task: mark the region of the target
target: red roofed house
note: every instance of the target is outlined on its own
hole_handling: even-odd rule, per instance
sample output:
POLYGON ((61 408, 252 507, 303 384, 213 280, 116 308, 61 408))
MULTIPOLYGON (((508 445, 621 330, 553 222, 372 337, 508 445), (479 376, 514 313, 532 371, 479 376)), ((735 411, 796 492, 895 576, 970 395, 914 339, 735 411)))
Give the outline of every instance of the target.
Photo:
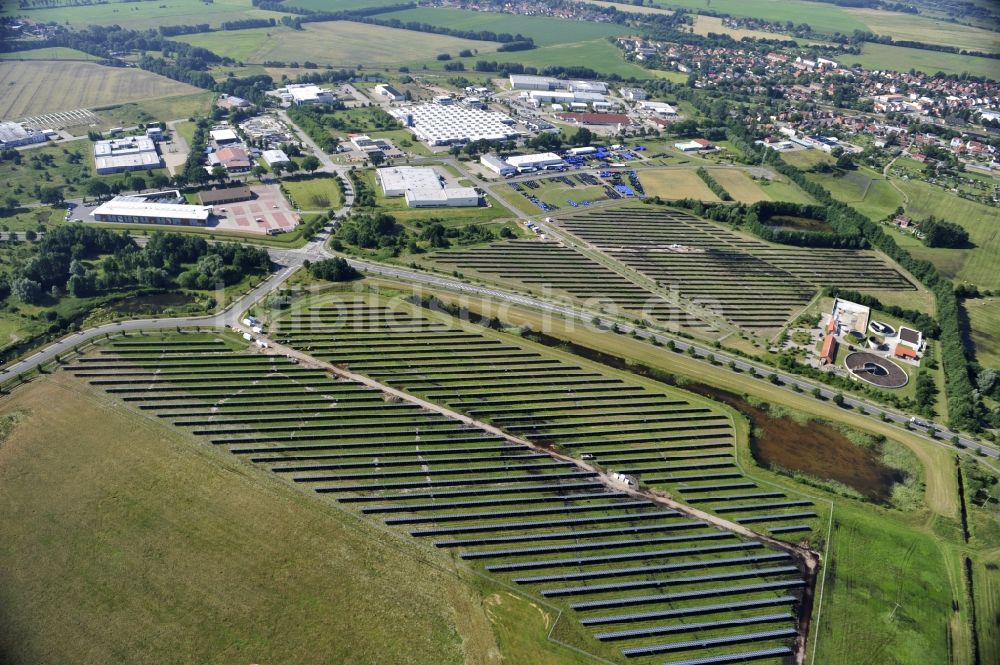
POLYGON ((243 172, 250 171, 251 167, 251 163, 246 151, 240 148, 225 147, 215 152, 210 159, 213 165, 218 164, 222 165, 228 172, 243 172))
POLYGON ((835 337, 828 335, 824 340, 820 356, 821 362, 824 364, 834 364, 836 356, 838 343, 835 337))
POLYGON ((910 348, 900 344, 895 347, 894 355, 898 358, 910 360, 916 360, 918 357, 917 352, 910 348))

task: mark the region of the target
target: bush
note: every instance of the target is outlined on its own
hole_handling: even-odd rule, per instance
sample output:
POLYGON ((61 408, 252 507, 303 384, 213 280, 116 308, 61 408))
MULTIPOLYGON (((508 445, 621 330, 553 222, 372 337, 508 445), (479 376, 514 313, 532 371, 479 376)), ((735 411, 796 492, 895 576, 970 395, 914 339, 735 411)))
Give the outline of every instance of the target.
POLYGON ((312 263, 308 267, 309 273, 315 278, 333 282, 338 282, 351 281, 360 278, 361 274, 344 259, 339 257, 327 259, 312 263))

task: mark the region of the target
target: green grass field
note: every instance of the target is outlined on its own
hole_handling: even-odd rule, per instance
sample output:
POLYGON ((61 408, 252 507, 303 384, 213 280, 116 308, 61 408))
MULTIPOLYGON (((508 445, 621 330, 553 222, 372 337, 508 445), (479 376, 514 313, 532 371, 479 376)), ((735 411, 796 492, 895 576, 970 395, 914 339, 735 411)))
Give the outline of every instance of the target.
POLYGON ((971 299, 965 301, 965 308, 969 318, 971 330, 971 338, 976 359, 981 365, 1000 369, 1000 298, 993 298, 971 299))
MULTIPOLYGON (((541 69, 550 66, 572 67, 585 66, 606 75, 615 74, 624 77, 631 77, 643 79, 660 75, 653 70, 649 70, 625 61, 620 50, 605 39, 595 40, 548 46, 514 54, 506 53, 485 54, 481 59, 494 60, 498 62, 513 62, 541 69)), ((670 73, 666 73, 665 77, 670 78, 670 73)))
POLYGON ((696 173, 694 168, 689 169, 675 169, 645 170, 640 172, 640 179, 648 196, 654 197, 658 196, 667 200, 689 198, 716 202, 720 200, 696 173))
POLYGON ((546 626, 553 618, 515 596, 500 604, 493 597, 502 592, 454 566, 448 558, 387 535, 265 471, 253 469, 182 432, 141 414, 63 374, 33 383, 0 403, 9 433, 0 444, 0 477, 3 481, 0 562, 0 600, 5 609, 0 628, 0 647, 6 663, 75 662, 79 663, 256 662, 312 663, 319 652, 339 663, 499 663, 501 657, 568 665, 580 662, 575 655, 545 640, 546 626))
POLYGON ((75 26, 98 25, 119 25, 127 29, 143 30, 164 25, 191 25, 205 23, 217 28, 222 22, 258 18, 271 18, 280 19, 282 13, 255 9, 250 0, 214 0, 209 3, 198 0, 166 0, 162 2, 146 2, 138 3, 112 2, 101 4, 60 6, 41 9, 20 9, 16 3, 5 3, 0 12, 0 16, 24 16, 40 22, 70 23, 75 26))
POLYGON ((107 67, 87 62, 39 61, 0 61, 0 85, 5 93, 0 99, 0 118, 16 119, 31 115, 132 102, 199 93, 197 88, 140 69, 107 67))
POLYGON ((692 10, 707 9, 734 16, 759 18, 765 20, 783 23, 790 20, 797 24, 802 23, 809 24, 814 30, 823 32, 849 34, 855 30, 866 30, 868 25, 841 8, 830 4, 800 0, 711 0, 710 4, 703 0, 655 0, 655 5, 668 8, 680 8, 692 10))
POLYGON ((339 186, 334 178, 330 176, 306 177, 299 179, 285 179, 281 181, 282 186, 292 198, 297 206, 306 212, 326 212, 327 210, 339 208, 342 204, 342 197, 339 186))
POLYGON ((101 59, 89 54, 75 49, 64 47, 48 47, 21 51, 0 53, 0 60, 73 60, 96 61, 101 59))
POLYGON ((891 37, 895 40, 919 41, 924 43, 954 46, 964 50, 994 52, 1000 50, 1000 33, 996 32, 919 15, 860 8, 847 8, 847 13, 868 25, 870 30, 877 34, 891 37))
POLYGON ((387 20, 396 19, 405 22, 414 21, 461 30, 488 31, 496 33, 520 34, 530 38, 539 46, 586 41, 617 35, 627 34, 631 31, 627 26, 605 23, 596 23, 547 17, 519 16, 491 12, 469 11, 457 9, 420 8, 379 15, 379 18, 387 20))
POLYGON ((493 51, 499 44, 342 21, 318 23, 306 23, 300 32, 285 27, 252 29, 219 33, 207 33, 179 36, 177 40, 208 49, 224 57, 247 63, 261 63, 267 61, 298 62, 312 61, 316 63, 347 67, 365 66, 370 67, 397 65, 422 60, 431 60, 441 53, 449 53, 455 56, 463 49, 477 49, 482 53, 493 51))
POLYGON ((859 64, 867 69, 890 69, 900 71, 916 70, 931 74, 941 71, 947 74, 958 74, 967 73, 971 75, 987 77, 995 80, 1000 78, 1000 61, 994 59, 871 43, 864 43, 861 55, 846 55, 841 59, 845 65, 859 64))
POLYGON ((105 129, 112 126, 131 126, 138 123, 147 123, 153 120, 163 122, 207 114, 210 110, 215 96, 213 92, 206 91, 195 93, 116 105, 96 107, 96 113, 102 120, 105 129))
POLYGON ((712 169, 709 174, 737 201, 745 203, 753 203, 763 200, 772 200, 756 181, 752 180, 746 172, 740 169, 712 169))

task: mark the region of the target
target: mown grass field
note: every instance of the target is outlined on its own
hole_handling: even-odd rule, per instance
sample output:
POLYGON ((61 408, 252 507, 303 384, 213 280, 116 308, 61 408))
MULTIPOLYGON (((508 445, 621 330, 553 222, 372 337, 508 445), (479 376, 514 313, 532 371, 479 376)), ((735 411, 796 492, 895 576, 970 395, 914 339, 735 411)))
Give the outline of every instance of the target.
POLYGON ((970 26, 958 24, 925 16, 861 8, 846 8, 847 13, 868 25, 870 30, 876 34, 888 36, 898 41, 904 40, 951 46, 970 51, 995 52, 1000 50, 1000 33, 970 26))
POLYGON ((161 25, 192 25, 206 23, 217 28, 222 22, 258 18, 270 18, 281 19, 282 13, 255 9, 250 0, 214 0, 210 4, 199 0, 166 0, 162 2, 143 2, 131 3, 111 2, 103 4, 77 5, 65 5, 51 8, 21 9, 14 3, 5 3, 0 12, 0 16, 25 16, 40 22, 70 23, 75 26, 98 25, 119 25, 125 28, 141 30, 157 27, 161 25))
POLYGON ((163 122, 206 114, 211 108, 215 94, 208 91, 129 103, 117 105, 96 107, 96 114, 102 119, 104 128, 115 126, 130 126, 140 123, 147 123, 153 120, 163 122))
POLYGON ((192 94, 200 92, 197 88, 148 72, 132 68, 113 68, 86 62, 41 61, 0 61, 0 86, 5 91, 0 100, 0 118, 16 119, 31 115, 192 94))
POLYGON ((964 73, 996 79, 1000 78, 1000 61, 994 59, 871 43, 864 43, 861 55, 847 55, 842 58, 843 63, 847 65, 859 64, 868 69, 889 69, 899 71, 907 71, 913 69, 930 74, 941 72, 958 75, 964 73))
MULTIPOLYGON (((642 79, 660 75, 657 71, 646 69, 625 61, 620 50, 605 39, 593 40, 553 45, 515 53, 491 53, 477 59, 495 60, 499 62, 511 62, 539 68, 551 66, 572 67, 585 66, 606 75, 615 74, 627 78, 632 77, 642 79)), ((663 74, 670 79, 669 73, 663 74)))
POLYGON ((984 366, 1000 369, 1000 298, 994 298, 970 299, 966 300, 964 305, 969 318, 971 330, 971 338, 976 360, 984 366))
POLYGON ((316 63, 347 67, 372 67, 396 65, 435 58, 438 54, 449 53, 455 56, 463 49, 476 49, 482 53, 493 51, 500 44, 343 21, 304 24, 301 31, 280 27, 198 34, 179 36, 177 40, 208 49, 224 57, 247 63, 261 63, 266 61, 299 62, 311 61, 316 63))
POLYGON ((79 663, 266 662, 312 663, 320 652, 336 663, 499 663, 501 656, 570 665, 579 659, 545 640, 546 613, 524 608, 520 597, 502 604, 486 600, 500 592, 456 569, 447 559, 381 533, 356 518, 205 445, 62 374, 32 383, 0 403, 4 418, 17 421, 0 447, 1 504, 5 518, 0 524, 0 594, 4 619, 0 624, 0 647, 6 663, 75 662, 79 663), (510 621, 518 621, 519 641, 509 639, 510 621))
POLYGON ((100 58, 75 49, 64 47, 48 47, 46 48, 34 49, 22 51, 0 53, 0 60, 91 60, 96 61, 100 58))
POLYGON ((617 35, 628 34, 631 30, 626 26, 607 23, 597 23, 538 16, 520 16, 490 12, 435 8, 419 8, 379 15, 384 20, 397 19, 404 22, 414 21, 461 30, 486 31, 497 33, 520 34, 533 40, 539 46, 586 41, 617 35))
POLYGON ((770 196, 742 169, 712 169, 709 174, 737 201, 747 203, 753 203, 763 200, 771 200, 770 196))
POLYGON ((640 172, 640 179, 648 196, 653 197, 658 196, 668 200, 688 198, 717 202, 719 198, 714 194, 693 169, 673 169, 645 170, 640 172))
POLYGON ((326 212, 327 210, 339 208, 342 204, 343 199, 336 179, 330 176, 320 176, 318 177, 306 177, 298 179, 286 179, 281 182, 282 186, 293 199, 297 207, 310 212, 315 211, 326 212))

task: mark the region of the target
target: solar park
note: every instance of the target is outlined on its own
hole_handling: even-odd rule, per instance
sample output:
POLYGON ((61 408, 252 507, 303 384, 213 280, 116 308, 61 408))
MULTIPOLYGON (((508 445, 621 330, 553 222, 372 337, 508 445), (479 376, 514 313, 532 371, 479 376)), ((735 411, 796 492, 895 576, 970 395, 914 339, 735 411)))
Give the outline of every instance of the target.
MULTIPOLYGON (((778 329, 810 302, 820 287, 832 285, 850 289, 881 289, 914 290, 912 282, 872 251, 805 248, 773 245, 754 238, 741 236, 717 224, 682 211, 650 207, 651 206, 590 210, 554 219, 561 228, 624 265, 639 272, 697 306, 717 313, 733 324, 753 330, 778 329)), ((568 256, 578 254, 573 250, 564 250, 559 279, 544 274, 537 265, 524 259, 533 255, 519 247, 512 253, 497 250, 498 244, 462 252, 446 252, 435 255, 436 262, 525 283, 552 283, 554 288, 567 290, 579 298, 607 298, 607 289, 593 287, 594 277, 575 267, 568 256)), ((678 318, 677 324, 704 331, 706 324, 678 318)))
POLYGON ((763 533, 793 539, 811 529, 817 517, 810 502, 755 483, 735 465, 733 430, 728 415, 704 400, 675 389, 616 374, 597 365, 441 314, 370 297, 345 296, 320 300, 279 320, 273 339, 486 422, 541 446, 529 448, 366 387, 280 357, 239 352, 221 341, 186 342, 149 335, 115 339, 71 365, 68 370, 136 407, 193 433, 249 462, 411 537, 560 608, 589 636, 579 648, 626 663, 782 662, 792 651, 804 578, 788 553, 604 485, 593 472, 545 453, 544 447, 558 448, 666 491, 687 503, 763 533))

